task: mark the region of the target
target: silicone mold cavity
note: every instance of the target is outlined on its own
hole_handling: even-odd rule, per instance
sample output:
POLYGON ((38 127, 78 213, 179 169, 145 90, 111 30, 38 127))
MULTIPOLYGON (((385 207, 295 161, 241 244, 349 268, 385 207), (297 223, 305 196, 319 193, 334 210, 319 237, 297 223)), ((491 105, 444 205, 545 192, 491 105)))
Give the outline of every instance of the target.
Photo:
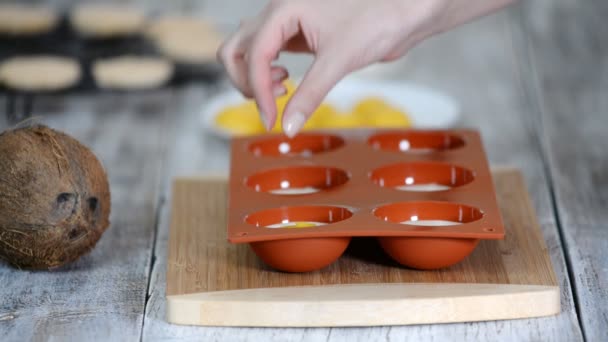
POLYGON ((282 207, 263 210, 248 215, 245 220, 248 223, 257 227, 266 227, 276 223, 302 221, 319 222, 329 224, 342 221, 352 217, 352 212, 347 208, 336 206, 314 206, 304 206, 282 207))
MULTIPOLYGON (((478 243, 479 239, 447 238, 397 237, 378 237, 380 244, 387 254, 402 265, 418 269, 436 269, 450 266, 462 260, 472 252, 478 243)), ((374 211, 375 216, 382 220, 418 227, 422 229, 431 226, 450 226, 477 221, 483 217, 483 213, 479 209, 465 205, 445 202, 404 202, 382 206, 374 211)))
MULTIPOLYGON (((290 239, 255 242, 250 244, 253 251, 268 265, 278 270, 289 272, 307 272, 328 266, 340 257, 346 249, 352 237, 345 237, 325 237, 290 239)), ((300 207, 288 207, 268 209, 249 215, 244 221, 261 229, 323 229, 333 223, 342 221, 351 217, 352 213, 346 208, 330 206, 302 206, 300 207), (288 222, 319 222, 327 225, 307 228, 265 228, 274 224, 288 222)))
POLYGON ((291 139, 284 136, 276 136, 253 142, 249 146, 249 151, 257 156, 305 156, 332 151, 344 145, 344 139, 338 136, 333 135, 317 134, 303 133, 291 139))
POLYGON ((294 166, 290 167, 273 169, 256 173, 246 179, 246 185, 258 192, 268 192, 276 194, 291 195, 298 195, 318 192, 342 185, 348 181, 349 177, 346 171, 336 168, 317 166, 294 166))
POLYGON ((473 222, 479 220, 483 217, 483 213, 477 208, 462 204, 446 202, 430 201, 421 202, 415 201, 410 202, 406 202, 384 205, 374 210, 374 215, 384 221, 388 221, 397 223, 410 222, 409 225, 416 225, 417 221, 439 220, 459 224, 473 222))
POLYGON ((473 171, 462 167, 440 162, 406 162, 402 163, 393 164, 376 169, 371 172, 370 179, 376 184, 382 187, 388 187, 406 191, 440 191, 462 186, 474 181, 474 175, 473 171))
POLYGON ((428 238, 406 237, 380 237, 378 240, 383 249, 389 256, 402 265, 412 268, 423 270, 430 270, 443 268, 451 266, 461 261, 469 255, 475 248, 480 240, 476 239, 452 238, 428 238))
POLYGON ((392 132, 377 134, 370 137, 367 143, 376 149, 397 152, 431 152, 455 149, 465 146, 464 140, 459 136, 442 131, 407 131, 405 132, 392 132))

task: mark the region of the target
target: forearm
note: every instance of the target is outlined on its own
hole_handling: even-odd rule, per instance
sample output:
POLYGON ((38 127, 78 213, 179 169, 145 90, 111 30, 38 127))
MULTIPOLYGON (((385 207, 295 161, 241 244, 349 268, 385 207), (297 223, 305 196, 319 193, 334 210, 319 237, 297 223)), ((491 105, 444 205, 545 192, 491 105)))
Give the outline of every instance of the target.
POLYGON ((292 138, 297 133, 334 85, 349 73, 374 63, 390 61, 401 57, 415 45, 426 38, 502 8, 516 0, 384 0, 380 1, 362 0, 292 0, 288 1, 273 1, 256 17, 244 25, 227 40, 219 51, 219 55, 233 82, 245 95, 254 97, 266 126, 270 129, 278 117, 274 97, 284 91, 282 81, 288 74, 284 67, 274 65, 273 61, 281 52, 297 46, 297 52, 306 51, 315 54, 315 60, 286 106, 282 117, 285 133, 292 138))
POLYGON ((491 13, 517 1, 518 0, 448 0, 448 7, 441 19, 437 31, 432 34, 448 30, 462 24, 491 13))
POLYGON ((443 10, 439 11, 435 17, 420 28, 416 35, 418 40, 422 40, 431 36, 451 29, 501 9, 517 1, 518 0, 438 0, 443 8, 443 10))

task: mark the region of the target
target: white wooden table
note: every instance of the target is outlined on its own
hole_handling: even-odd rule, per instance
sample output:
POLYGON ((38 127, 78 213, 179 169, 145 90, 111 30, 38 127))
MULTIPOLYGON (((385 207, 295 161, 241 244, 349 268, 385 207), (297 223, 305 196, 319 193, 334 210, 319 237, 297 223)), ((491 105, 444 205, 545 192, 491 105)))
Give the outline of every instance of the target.
MULTIPOLYGON (((218 87, 196 85, 135 95, 97 94, 34 97, 32 105, 34 115, 42 115, 44 123, 71 134, 93 148, 108 169, 113 193, 112 225, 93 252, 72 265, 55 272, 24 272, 0 263, 0 341, 93 340, 122 341, 192 340, 209 341, 405 341, 449 340, 530 341, 608 341, 608 186, 608 1, 586 0, 584 5, 571 0, 537 0, 524 2, 500 13, 425 42, 403 60, 387 67, 381 77, 414 81, 443 90, 457 98, 464 108, 463 126, 480 128, 493 165, 514 165, 524 172, 562 290, 562 312, 559 316, 537 319, 427 326, 315 329, 277 329, 176 327, 165 322, 165 278, 171 179, 177 175, 228 172, 228 144, 203 133, 198 126, 199 109, 218 87)), ((255 1, 242 6, 231 0, 222 5, 204 4, 210 13, 236 22, 247 7, 260 7, 255 1)), ((11 98, 1 95, 0 107, 3 112, 11 98)))

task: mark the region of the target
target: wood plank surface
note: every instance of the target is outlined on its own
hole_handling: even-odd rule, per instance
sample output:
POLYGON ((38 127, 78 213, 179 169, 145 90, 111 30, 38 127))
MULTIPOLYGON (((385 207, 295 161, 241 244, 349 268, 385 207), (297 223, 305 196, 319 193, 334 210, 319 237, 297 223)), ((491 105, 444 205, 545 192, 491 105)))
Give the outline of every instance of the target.
POLYGON ((226 228, 228 179, 199 178, 180 178, 175 181, 173 189, 167 277, 168 320, 176 324, 235 326, 361 326, 459 322, 544 316, 559 313, 559 289, 546 247, 520 173, 516 170, 504 169, 493 173, 497 196, 506 231, 505 240, 482 240, 473 253, 457 265, 444 269, 432 271, 419 271, 401 267, 387 257, 373 238, 354 238, 343 256, 330 266, 316 272, 294 273, 277 272, 265 265, 246 244, 229 244, 226 228), (366 310, 351 310, 356 307, 366 310))
POLYGON ((482 240, 471 255, 461 262, 449 268, 432 271, 419 271, 400 267, 387 256, 373 238, 354 239, 343 256, 331 265, 319 271, 300 273, 290 273, 278 272, 265 265, 246 244, 229 244, 226 228, 227 180, 201 177, 178 178, 174 183, 172 201, 172 219, 168 261, 167 296, 176 296, 204 292, 280 287, 376 283, 459 283, 558 286, 544 240, 538 227, 536 216, 528 197, 526 187, 519 172, 510 168, 493 172, 498 201, 505 225, 506 235, 504 240, 482 240))
POLYGON ((421 283, 386 283, 382 284, 356 284, 254 289, 200 293, 168 297, 168 320, 175 324, 214 326, 257 327, 351 327, 390 326, 488 321, 550 316, 559 312, 558 288, 534 285, 459 284, 421 283))
POLYGON ((543 145, 547 152, 547 167, 551 179, 557 213, 572 277, 574 281, 574 289, 585 336, 589 341, 608 341, 608 226, 608 45, 606 41, 608 34, 608 2, 601 0, 586 1, 584 5, 565 0, 528 1, 522 11, 522 24, 529 33, 526 46, 536 78, 531 79, 530 89, 538 94, 539 128, 543 145))
POLYGON ((14 269, 5 264, 0 265, 0 341, 44 341, 49 340, 100 341, 134 341, 140 338, 155 230, 155 214, 158 204, 160 180, 166 144, 165 123, 168 111, 165 93, 134 97, 116 94, 73 96, 68 97, 52 96, 37 99, 34 104, 35 115, 43 115, 41 122, 68 133, 92 148, 107 169, 110 180, 112 195, 111 226, 91 254, 68 266, 51 272, 33 272, 14 269))
MULTIPOLYGON (((464 116, 462 125, 481 129, 486 149, 492 163, 514 165, 523 171, 555 269, 562 293, 562 313, 556 317, 525 320, 430 326, 312 329, 212 328, 175 326, 166 323, 165 278, 170 209, 165 200, 161 212, 154 264, 144 327, 144 340, 165 340, 169 339, 219 341, 227 340, 234 341, 256 340, 273 341, 295 340, 362 341, 385 340, 389 341, 491 340, 495 341, 534 340, 576 341, 582 339, 577 319, 546 178, 534 118, 535 112, 531 106, 529 95, 522 87, 524 75, 517 60, 521 57, 518 37, 525 34, 519 26, 519 8, 512 8, 423 43, 401 61, 376 68, 364 75, 371 77, 404 79, 435 87, 452 95, 462 104, 464 116)), ((228 145, 213 137, 200 134, 200 128, 192 124, 198 117, 198 111, 206 100, 199 89, 184 90, 178 101, 180 105, 175 110, 179 134, 170 150, 171 177, 196 173, 227 173, 228 161, 228 145)), ((171 199, 167 189, 167 201, 171 199)))

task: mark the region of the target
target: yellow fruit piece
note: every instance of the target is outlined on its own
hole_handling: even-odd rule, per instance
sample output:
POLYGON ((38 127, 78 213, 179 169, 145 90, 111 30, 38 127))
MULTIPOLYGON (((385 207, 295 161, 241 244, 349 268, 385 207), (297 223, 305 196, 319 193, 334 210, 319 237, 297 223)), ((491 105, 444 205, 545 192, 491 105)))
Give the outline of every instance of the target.
MULTIPOLYGON (((367 97, 358 102, 353 108, 352 113, 340 112, 329 103, 322 103, 307 121, 303 129, 308 130, 324 128, 354 128, 367 126, 372 127, 411 127, 411 122, 407 114, 401 112, 379 97, 367 97)), ((236 106, 228 107, 216 117, 216 123, 220 126, 230 130, 237 135, 245 135, 266 133, 255 102, 250 100, 236 106)), ((282 133, 282 119, 287 104, 297 89, 296 85, 292 80, 287 80, 283 83, 287 90, 285 95, 276 98, 277 118, 271 132, 282 133)))
POLYGON ((369 124, 374 127, 383 127, 387 128, 398 127, 404 128, 412 126, 412 122, 406 114, 400 111, 393 109, 381 111, 369 118, 369 124))
POLYGON ((251 106, 248 102, 235 106, 231 106, 226 108, 216 116, 215 120, 216 124, 221 127, 230 131, 236 135, 250 135, 262 133, 264 132, 264 127, 255 108, 255 105, 251 106))
POLYGON ((380 97, 366 97, 356 103, 352 110, 355 114, 372 114, 378 111, 392 108, 392 106, 380 97))
POLYGON ((322 121, 322 128, 354 128, 362 126, 361 120, 356 116, 349 113, 340 113, 336 112, 326 117, 322 121))
POLYGON ((277 114, 277 118, 273 127, 272 132, 282 132, 282 119, 285 108, 292 95, 293 95, 297 87, 294 82, 290 80, 283 81, 283 85, 288 89, 286 94, 277 98, 276 101, 277 114))
POLYGON ((237 109, 243 112, 254 113, 257 115, 258 114, 258 110, 256 105, 254 101, 252 100, 248 100, 239 105, 235 106, 237 109))
POLYGON ((286 96, 288 96, 292 95, 295 91, 297 87, 295 83, 292 80, 288 79, 284 81, 283 84, 287 90, 286 96))
POLYGON ((286 95, 284 95, 276 99, 276 103, 277 113, 278 115, 282 115, 290 98, 290 96, 286 95))
POLYGON ((320 225, 312 222, 291 222, 291 224, 290 225, 285 227, 286 228, 306 228, 319 226, 320 225))
POLYGON ((330 118, 334 115, 336 115, 337 111, 334 107, 326 103, 322 103, 309 119, 304 126, 303 130, 308 130, 322 128, 324 125, 324 121, 330 118))
POLYGON ((281 112, 277 112, 277 117, 274 125, 271 131, 271 132, 278 133, 282 132, 282 119, 283 115, 282 110, 281 112))
POLYGON ((353 113, 365 126, 378 127, 410 127, 412 123, 408 115, 379 97, 367 97, 358 102, 353 108, 353 113))

